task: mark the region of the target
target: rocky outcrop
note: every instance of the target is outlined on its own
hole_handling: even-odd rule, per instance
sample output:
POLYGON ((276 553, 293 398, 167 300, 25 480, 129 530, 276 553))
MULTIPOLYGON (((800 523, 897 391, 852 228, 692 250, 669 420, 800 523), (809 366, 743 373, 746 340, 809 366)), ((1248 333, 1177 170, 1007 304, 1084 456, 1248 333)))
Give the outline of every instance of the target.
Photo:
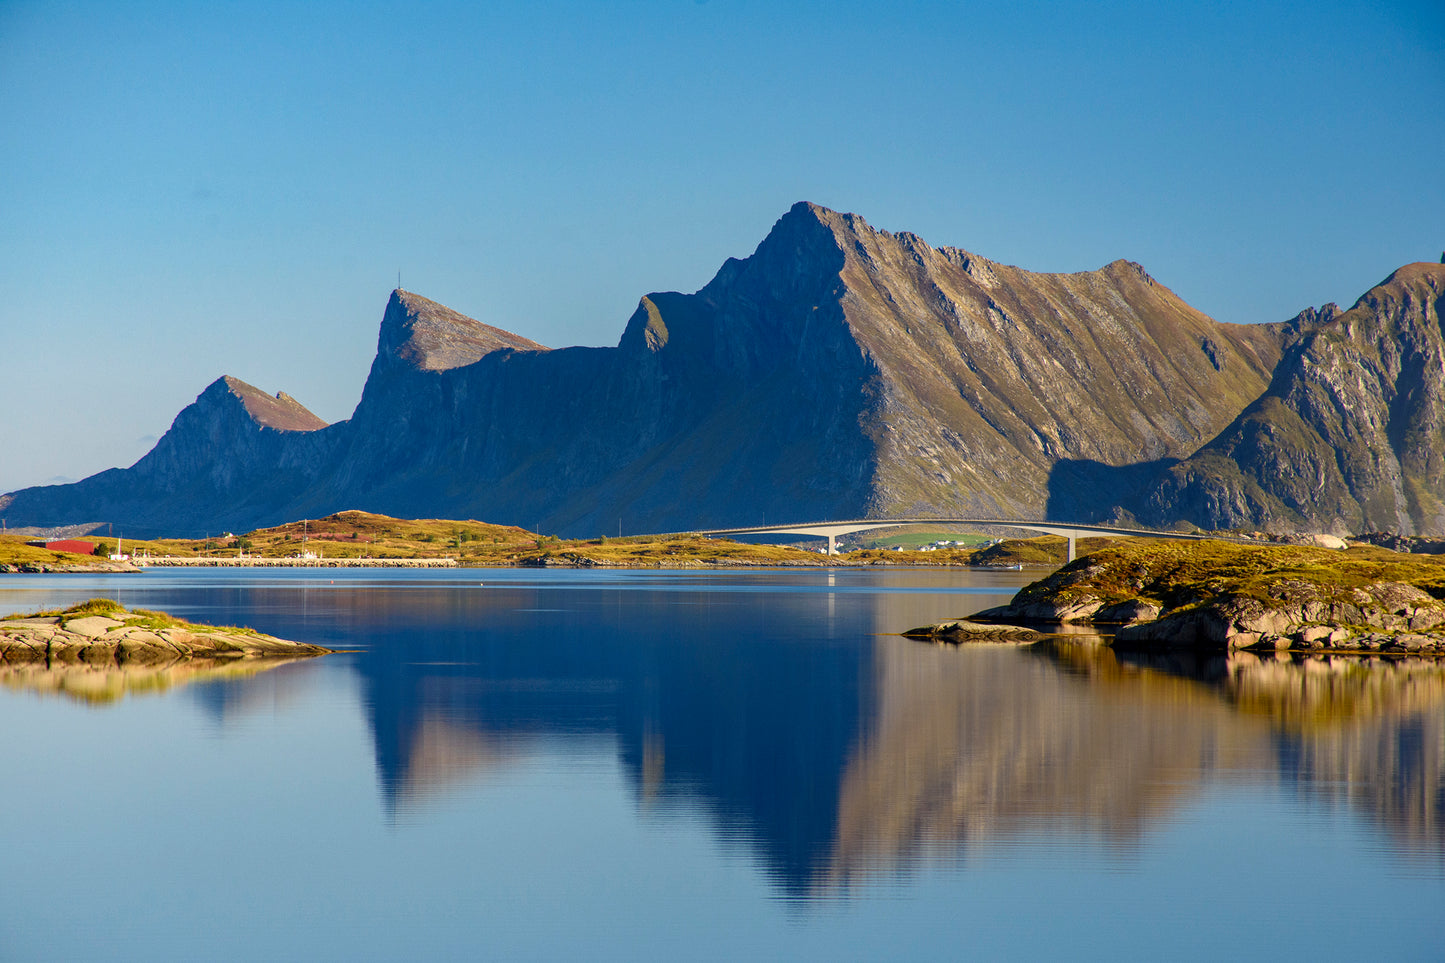
POLYGON ((1154 649, 1346 651, 1445 653, 1445 562, 1364 548, 1339 551, 1299 546, 1254 546, 1215 542, 1184 543, 1140 540, 1097 551, 1020 590, 1010 604, 978 612, 972 618, 986 622, 1025 623, 1090 623, 1114 629, 1114 647, 1154 649))
POLYGON ((167 662, 195 658, 212 660, 225 659, 299 657, 326 654, 329 650, 317 646, 289 641, 242 629, 222 629, 186 623, 152 612, 132 613, 118 607, 98 611, 86 610, 0 620, 0 662, 84 663, 90 665, 167 662))
POLYGON ((1400 268, 1341 315, 1329 310, 1305 322, 1319 327, 1301 335, 1275 371, 1270 387, 1215 439, 1164 474, 1162 481, 1134 507, 1141 521, 1167 524, 1183 518, 1205 528, 1313 528, 1341 535, 1366 530, 1435 535, 1445 534, 1445 327, 1445 265, 1419 263, 1400 268))
POLYGON ((1445 554, 1445 539, 1403 535, 1386 532, 1355 534, 1349 540, 1361 543, 1375 545, 1397 552, 1427 554, 1445 554))
POLYGON ((915 639, 959 644, 976 642, 1030 644, 1044 637, 1039 632, 1024 626, 978 622, 962 619, 953 619, 908 630, 902 633, 906 637, 915 639))
POLYGON ((1192 607, 1149 621, 1119 627, 1114 638, 1115 648, 1188 648, 1262 650, 1323 650, 1445 654, 1445 604, 1412 585, 1395 582, 1380 582, 1357 587, 1343 595, 1309 583, 1285 579, 1274 585, 1264 599, 1242 594, 1223 594, 1192 607))

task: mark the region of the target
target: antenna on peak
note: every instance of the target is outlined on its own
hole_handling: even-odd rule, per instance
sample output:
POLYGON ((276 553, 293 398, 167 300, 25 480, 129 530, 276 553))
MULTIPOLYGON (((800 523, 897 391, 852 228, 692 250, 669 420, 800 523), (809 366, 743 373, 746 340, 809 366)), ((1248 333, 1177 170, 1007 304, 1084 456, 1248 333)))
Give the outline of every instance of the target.
POLYGON ((397 288, 399 291, 402 287, 401 280, 401 273, 399 269, 398 272, 397 288))

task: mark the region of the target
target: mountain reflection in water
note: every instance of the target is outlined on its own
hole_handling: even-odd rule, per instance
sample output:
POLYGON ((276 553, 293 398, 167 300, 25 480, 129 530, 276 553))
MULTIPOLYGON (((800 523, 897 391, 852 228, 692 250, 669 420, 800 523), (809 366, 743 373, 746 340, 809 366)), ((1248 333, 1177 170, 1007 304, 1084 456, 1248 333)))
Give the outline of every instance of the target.
POLYGON ((1030 834, 1090 835, 1125 846, 1215 778, 1228 774, 1273 779, 1309 795, 1346 801, 1384 827, 1404 854, 1445 856, 1440 823, 1445 793, 1445 666, 1433 661, 1315 657, 1266 659, 1244 654, 1195 662, 1186 657, 1123 660, 1103 645, 1051 640, 1023 650, 918 645, 886 639, 877 647, 878 714, 843 778, 836 853, 822 884, 840 886, 881 871, 895 872, 931 858, 956 859, 974 843, 1030 834))
MULTIPOLYGON (((804 890, 827 865, 833 847, 841 772, 869 712, 868 643, 821 640, 800 646, 790 627, 827 619, 827 599, 781 592, 761 604, 748 593, 663 593, 644 602, 633 593, 593 592, 570 597, 567 609, 547 612, 522 590, 479 594, 415 633, 391 606, 373 614, 379 620, 397 619, 398 638, 383 638, 356 659, 371 713, 382 792, 393 813, 405 812, 449 785, 524 756, 540 739, 612 740, 640 805, 655 809, 704 807, 725 837, 749 841, 787 891, 804 890)), ((858 616, 867 596, 831 603, 858 616)))
POLYGON ((356 658, 373 729, 381 790, 392 815, 416 809, 460 782, 478 779, 529 756, 542 741, 592 745, 611 739, 640 809, 705 811, 721 836, 753 848, 782 892, 796 897, 843 891, 878 874, 908 872, 931 861, 965 861, 976 847, 1027 837, 1093 838, 1127 852, 1148 829, 1222 778, 1270 783, 1322 801, 1341 801, 1382 828, 1399 852, 1445 864, 1440 815, 1445 803, 1445 669, 1434 662, 1343 659, 1125 659, 1096 643, 1055 640, 1029 648, 932 646, 881 634, 923 621, 906 596, 778 591, 762 603, 747 593, 592 591, 550 610, 530 590, 504 587, 471 597, 414 595, 400 608, 393 598, 355 616, 380 626, 369 649, 356 658))

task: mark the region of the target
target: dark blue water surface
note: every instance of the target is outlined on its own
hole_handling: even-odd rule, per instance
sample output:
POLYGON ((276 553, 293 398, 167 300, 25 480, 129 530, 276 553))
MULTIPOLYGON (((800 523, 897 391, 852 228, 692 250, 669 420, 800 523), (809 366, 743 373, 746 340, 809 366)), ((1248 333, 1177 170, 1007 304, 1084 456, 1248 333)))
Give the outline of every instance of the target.
POLYGON ((236 624, 349 652, 260 669, 61 673, 1 668, 0 959, 684 959, 1181 958, 1442 959, 1445 947, 1445 670, 1435 664, 1281 659, 1127 659, 1090 640, 962 648, 914 643, 892 633, 1004 601, 1029 575, 948 570, 726 571, 722 572, 222 570, 119 576, 0 576, 0 611, 33 611, 102 595, 202 622, 236 624))

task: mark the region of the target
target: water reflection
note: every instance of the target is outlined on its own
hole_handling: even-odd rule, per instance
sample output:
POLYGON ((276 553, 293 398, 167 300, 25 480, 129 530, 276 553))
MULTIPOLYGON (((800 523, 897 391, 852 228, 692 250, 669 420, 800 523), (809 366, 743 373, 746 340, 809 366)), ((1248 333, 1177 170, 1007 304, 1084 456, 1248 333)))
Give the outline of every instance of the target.
POLYGON ((217 659, 191 658, 159 663, 129 664, 122 668, 114 664, 20 662, 16 663, 0 662, 0 687, 14 691, 24 691, 60 697, 95 706, 114 704, 127 696, 156 694, 197 683, 248 683, 248 685, 216 686, 216 692, 247 693, 246 699, 253 700, 264 690, 254 684, 259 676, 284 666, 306 663, 312 659, 276 658, 217 659))
POLYGON ((1168 666, 1168 671, 1197 674, 1208 680, 1242 716, 1269 720, 1272 761, 1282 781, 1311 798, 1346 803, 1379 822, 1405 855, 1432 858, 1445 868, 1445 696, 1445 664, 1438 660, 1404 657, 1301 655, 1258 656, 1238 653, 1195 667, 1168 666))
MULTIPOLYGON (((197 574, 127 583, 128 603, 358 652, 276 672, 228 663, 217 671, 257 675, 189 690, 218 720, 267 702, 306 698, 309 673, 346 673, 364 708, 384 810, 421 821, 462 792, 544 752, 619 766, 639 815, 676 812, 703 816, 717 839, 750 852, 785 897, 828 894, 930 864, 969 865, 985 846, 995 853, 1024 840, 1094 841, 1110 853, 1132 855, 1152 831, 1220 784, 1274 787, 1310 806, 1339 807, 1365 819, 1395 853, 1425 858, 1431 875, 1445 874, 1445 666, 1427 661, 1116 655, 1105 646, 1061 639, 1028 648, 931 646, 884 634, 1003 602, 1021 580, 994 573, 847 571, 832 572, 686 573, 492 573, 380 578, 197 574)), ((2 679, 6 687, 39 687, 92 701, 111 693, 179 686, 179 676, 118 680, 101 676, 73 681, 2 679)), ((99 593, 83 581, 64 588, 82 598, 99 593)))
POLYGON ((801 891, 826 863, 833 843, 841 771, 868 713, 867 636, 858 637, 858 626, 872 624, 869 594, 777 592, 760 601, 752 592, 710 591, 706 585, 693 592, 597 591, 569 593, 561 606, 525 586, 450 598, 444 622, 426 592, 395 599, 373 614, 382 623, 369 649, 355 658, 372 720, 382 794, 393 816, 524 755, 543 739, 603 747, 621 761, 640 809, 705 811, 721 836, 753 847, 785 891, 801 891), (847 645, 829 636, 829 619, 844 618, 853 628, 847 645), (408 611, 427 621, 423 635, 408 628, 408 611))
MULTIPOLYGON (((641 811, 678 809, 709 814, 719 836, 751 847, 786 896, 837 892, 881 873, 906 872, 929 861, 966 859, 974 846, 1022 837, 1092 838, 1119 852, 1132 851, 1152 826, 1223 777, 1292 788, 1307 798, 1345 803, 1385 828, 1401 851, 1444 855, 1440 822, 1445 744, 1445 670, 1435 663, 1319 659, 1124 659, 1102 645, 1060 640, 1029 648, 932 646, 868 631, 923 622, 917 597, 850 590, 817 578, 810 591, 732 592, 726 586, 556 593, 521 586, 463 596, 374 599, 375 644, 357 660, 372 718, 382 795, 395 815, 528 755, 540 740, 561 738, 617 754, 641 811), (407 627, 414 615, 426 625, 420 636, 407 627)), ((940 595, 925 616, 942 617, 960 602, 940 595)))
POLYGON ((897 872, 932 859, 959 859, 974 843, 1037 834, 1096 837, 1113 846, 1129 846, 1153 823, 1223 775, 1284 784, 1311 798, 1347 802, 1383 827, 1404 855, 1428 854, 1445 865, 1441 825, 1445 785, 1445 666, 1426 660, 1267 659, 1246 655, 1196 661, 1187 656, 1123 661, 1103 645, 1053 641, 1022 650, 919 645, 889 641, 881 642, 874 657, 879 694, 876 718, 843 777, 836 850, 819 888, 843 887, 879 872, 897 872))

